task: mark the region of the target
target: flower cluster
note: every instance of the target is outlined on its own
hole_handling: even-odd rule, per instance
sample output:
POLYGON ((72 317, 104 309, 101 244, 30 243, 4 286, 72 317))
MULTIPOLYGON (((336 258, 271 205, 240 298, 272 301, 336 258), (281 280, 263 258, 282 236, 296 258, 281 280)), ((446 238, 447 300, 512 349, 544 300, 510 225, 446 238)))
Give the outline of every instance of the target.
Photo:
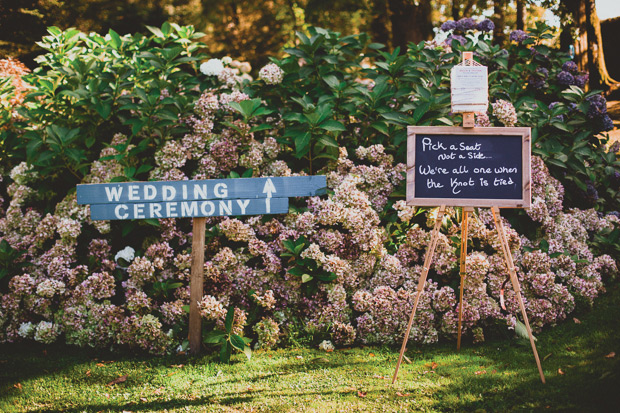
POLYGON ((14 107, 22 103, 26 93, 29 88, 28 84, 24 81, 22 77, 31 71, 22 63, 18 60, 11 57, 4 59, 0 59, 0 78, 12 77, 11 83, 14 89, 13 93, 8 100, 9 107, 14 107))
POLYGON ((465 17, 457 21, 449 20, 445 22, 441 25, 441 30, 445 32, 451 31, 464 33, 473 30, 478 30, 482 32, 491 32, 495 29, 495 24, 489 19, 484 19, 478 23, 472 18, 465 17))
POLYGON ((504 126, 509 127, 515 126, 517 122, 517 116, 516 111, 513 105, 508 101, 500 99, 496 102, 492 103, 493 114, 504 126))
POLYGON ((259 73, 259 77, 267 84, 273 85, 278 84, 282 82, 284 73, 280 67, 274 63, 270 63, 260 69, 259 73))
POLYGON ((605 98, 600 94, 596 94, 590 96, 585 99, 589 104, 587 114, 588 118, 594 121, 600 131, 606 131, 610 130, 614 128, 613 122, 607 112, 607 102, 605 98))
POLYGON ((222 60, 216 58, 212 58, 205 62, 200 65, 200 70, 204 75, 209 76, 217 76, 224 70, 224 66, 222 60))
POLYGON ((275 347, 279 340, 280 333, 280 329, 278 323, 274 320, 270 318, 262 318, 262 320, 255 324, 253 328, 254 331, 257 335, 257 341, 254 347, 256 349, 270 349, 275 347))
MULTIPOLYGON (((280 88, 264 86, 289 82, 275 63, 260 69, 260 81, 249 83, 249 65, 227 58, 209 60, 200 65, 202 88, 192 110, 179 118, 188 133, 149 140, 153 167, 149 179, 203 179, 232 177, 307 175, 306 162, 311 157, 327 180, 326 196, 290 200, 293 213, 274 216, 207 218, 209 241, 205 247, 204 290, 197 305, 206 329, 223 329, 227 310, 234 308, 233 333, 252 335, 255 348, 266 349, 295 338, 296 333, 327 340, 320 347, 327 350, 356 343, 400 343, 414 303, 421 274, 428 271, 428 279, 421 294, 411 338, 422 344, 457 336, 459 268, 457 254, 461 229, 456 208, 448 208, 430 268, 422 268, 437 211, 413 207, 395 196, 404 189, 405 169, 400 152, 374 135, 357 139, 353 132, 365 122, 355 117, 333 117, 348 129, 341 134, 325 131, 343 147, 326 149, 320 157, 314 151, 322 142, 312 143, 312 155, 300 160, 287 144, 289 115, 269 101, 280 88), (254 114, 248 122, 233 108, 251 96, 268 107, 269 115, 254 114), (290 241, 304 245, 291 253, 290 241)), ((77 205, 75 194, 66 195, 55 209, 41 210, 36 182, 42 178, 26 163, 15 166, 3 188, 10 198, 0 217, 0 241, 13 264, 0 293, 0 343, 33 340, 48 343, 62 339, 71 344, 109 348, 123 346, 159 354, 175 349, 186 338, 187 308, 190 304, 191 225, 180 219, 161 219, 124 238, 111 223, 90 221, 87 207, 77 205)), ((618 275, 617 265, 610 255, 597 255, 589 243, 597 232, 618 227, 617 215, 599 216, 595 211, 564 208, 564 187, 550 175, 541 158, 532 158, 532 207, 527 211, 537 230, 522 236, 503 219, 532 327, 537 330, 566 318, 578 303, 591 304, 604 290, 603 281, 618 275)), ((468 222, 472 249, 467 255, 464 294, 463 333, 473 341, 482 341, 492 329, 514 327, 520 311, 512 285, 505 283, 508 276, 492 214, 481 208, 468 222), (506 309, 499 302, 503 287, 506 309)), ((126 171, 117 156, 130 149, 126 135, 115 134, 92 165, 85 182, 109 182, 126 171)), ((543 93, 547 83, 555 87, 562 75, 576 83, 580 75, 572 62, 565 62, 561 71, 547 64, 528 74, 529 93, 543 93)), ((493 23, 465 18, 441 27, 462 44, 473 30, 493 31, 493 23)), ((492 120, 512 127, 518 120, 513 104, 500 99, 493 104, 492 120)), ((599 95, 588 96, 587 121, 606 123, 606 101, 599 95)), ((445 57, 447 48, 434 44, 423 53, 445 57)), ((355 85, 361 99, 375 86, 355 85)), ((477 125, 490 126, 489 115, 477 114, 477 125)), ((398 111, 402 101, 389 97, 386 106, 398 111)), ((528 34, 515 32, 510 40, 523 44, 528 34)), ((389 128, 404 138, 404 129, 390 123, 389 128)), ((168 101, 173 91, 163 90, 158 98, 168 101)), ((578 110, 561 108, 563 116, 573 116, 578 110)), ((315 99, 314 91, 303 99, 315 99)), ((286 96, 277 96, 287 106, 286 96)), ((507 57, 499 50, 497 59, 507 57)))
POLYGON ((522 30, 515 30, 510 33, 509 38, 510 41, 513 41, 518 43, 522 43, 530 37, 527 33, 522 30))

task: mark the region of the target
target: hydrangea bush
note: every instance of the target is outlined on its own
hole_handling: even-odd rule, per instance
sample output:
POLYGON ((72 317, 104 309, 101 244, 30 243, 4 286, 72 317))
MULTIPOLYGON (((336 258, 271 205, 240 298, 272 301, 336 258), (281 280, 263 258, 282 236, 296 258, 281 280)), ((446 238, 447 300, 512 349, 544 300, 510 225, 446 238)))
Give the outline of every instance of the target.
MULTIPOLYGON (((124 79, 118 95, 128 98, 99 121, 108 128, 92 130, 97 143, 80 142, 90 135, 75 135, 69 143, 88 160, 70 180, 64 172, 71 164, 52 165, 36 150, 28 150, 38 138, 30 132, 54 136, 84 128, 84 117, 40 112, 75 92, 87 93, 79 78, 63 77, 54 95, 29 96, 2 130, 23 139, 24 153, 2 162, 8 173, 0 183, 0 262, 0 343, 30 340, 109 348, 129 348, 160 354, 183 347, 187 331, 191 253, 189 220, 169 219, 128 222, 90 221, 88 207, 77 205, 74 190, 63 190, 78 183, 97 183, 131 179, 171 180, 326 174, 328 196, 292 200, 289 215, 208 218, 204 294, 198 305, 206 328, 222 330, 228 309, 234 307, 233 333, 253 337, 253 348, 271 348, 279 344, 332 342, 341 346, 359 343, 396 343, 402 340, 436 211, 406 205, 403 199, 405 125, 451 125, 457 120, 449 115, 449 69, 460 60, 460 47, 473 48, 472 39, 447 45, 430 42, 411 46, 407 54, 388 53, 362 35, 344 37, 318 28, 300 36, 299 45, 258 71, 254 81, 246 64, 229 59, 193 59, 192 41, 177 41, 181 33, 193 33, 192 29, 163 27, 147 38, 56 33, 55 37, 100 42, 93 50, 82 49, 66 62, 52 45, 32 77, 23 77, 37 87, 43 79, 89 60, 96 51, 105 57, 125 51, 144 59, 151 41, 160 45, 156 52, 173 63, 163 88, 136 71, 124 79), (56 190, 45 184, 53 167, 69 181, 56 190)), ((533 207, 505 220, 530 321, 535 331, 563 320, 577 305, 589 306, 617 274, 617 263, 594 242, 597 235, 620 230, 618 216, 567 205, 565 186, 550 173, 551 155, 532 158, 533 207)), ((491 111, 477 117, 478 124, 531 125, 537 130, 538 153, 551 140, 556 116, 563 116, 586 137, 583 149, 597 150, 617 163, 594 138, 602 113, 599 94, 585 94, 576 84, 562 90, 560 81, 549 96, 524 80, 539 70, 522 71, 536 57, 526 42, 543 35, 536 31, 504 51, 488 44, 489 23, 468 21, 444 28, 481 40, 475 48, 480 59, 494 59, 490 69, 491 111), (545 100, 559 102, 550 109, 545 100)), ((511 287, 506 288, 504 310, 499 295, 508 277, 490 211, 481 208, 470 221, 463 330, 474 342, 498 331, 514 328, 520 315, 511 287)), ((432 269, 421 300, 411 339, 429 344, 456 336, 460 209, 451 209, 444 221, 432 269)), ((575 70, 557 52, 547 48, 549 74, 575 70)), ((149 78, 161 78, 157 68, 148 67, 149 78)))

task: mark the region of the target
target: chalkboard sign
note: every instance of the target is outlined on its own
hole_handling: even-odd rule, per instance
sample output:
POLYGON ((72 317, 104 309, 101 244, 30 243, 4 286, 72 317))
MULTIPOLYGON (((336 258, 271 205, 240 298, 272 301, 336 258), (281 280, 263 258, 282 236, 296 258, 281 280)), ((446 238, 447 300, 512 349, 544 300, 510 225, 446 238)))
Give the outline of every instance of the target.
POLYGON ((531 203, 530 150, 530 128, 472 128, 450 127, 422 127, 410 126, 408 129, 407 204, 418 206, 447 206, 506 207, 529 208, 531 203))

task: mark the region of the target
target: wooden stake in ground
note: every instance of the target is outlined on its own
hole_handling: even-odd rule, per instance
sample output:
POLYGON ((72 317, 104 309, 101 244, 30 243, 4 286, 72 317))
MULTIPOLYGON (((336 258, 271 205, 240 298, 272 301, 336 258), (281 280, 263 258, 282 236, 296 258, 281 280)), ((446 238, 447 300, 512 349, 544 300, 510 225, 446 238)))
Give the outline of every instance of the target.
POLYGON ((463 302, 463 297, 464 283, 466 275, 466 262, 467 252, 468 230, 468 217, 469 213, 473 212, 473 207, 463 207, 462 211, 461 232, 460 268, 460 283, 459 306, 458 329, 457 346, 457 350, 460 350, 461 344, 462 324, 463 302))
POLYGON ((434 253, 439 237, 439 230, 447 207, 443 204, 439 209, 438 214, 436 218, 434 227, 431 233, 431 238, 424 261, 423 270, 418 283, 417 292, 413 307, 401 348, 396 368, 393 377, 392 384, 394 384, 397 378, 398 372, 405 352, 408 339, 415 315, 419 300, 423 291, 434 253))
POLYGON ((189 326, 189 350, 191 354, 199 354, 201 346, 201 318, 198 307, 198 302, 202 299, 203 293, 204 263, 205 236, 206 224, 206 218, 202 217, 193 218, 192 253, 191 276, 190 281, 190 303, 189 326))
POLYGON ((545 379, 533 337, 525 309, 524 303, 520 291, 520 287, 515 267, 510 250, 508 242, 503 226, 499 212, 499 207, 492 207, 492 211, 495 224, 508 271, 515 294, 517 298, 527 331, 541 380, 544 385, 545 379))

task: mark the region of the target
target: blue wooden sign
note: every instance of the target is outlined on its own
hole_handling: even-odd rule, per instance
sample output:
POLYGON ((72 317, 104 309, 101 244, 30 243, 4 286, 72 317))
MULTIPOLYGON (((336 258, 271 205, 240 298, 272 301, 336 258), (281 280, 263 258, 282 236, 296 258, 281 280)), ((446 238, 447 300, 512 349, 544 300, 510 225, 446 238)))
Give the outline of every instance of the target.
POLYGON ((326 176, 293 176, 286 177, 248 178, 202 180, 170 181, 134 182, 95 184, 83 184, 77 186, 77 204, 155 203, 160 202, 183 201, 219 199, 283 198, 322 195, 326 193, 326 176))
POLYGON ((288 212, 288 197, 312 196, 326 194, 326 176, 295 176, 293 177, 277 177, 199 180, 113 183, 99 184, 85 184, 77 186, 77 204, 90 204, 91 220, 117 220, 230 216, 277 214, 288 212))

